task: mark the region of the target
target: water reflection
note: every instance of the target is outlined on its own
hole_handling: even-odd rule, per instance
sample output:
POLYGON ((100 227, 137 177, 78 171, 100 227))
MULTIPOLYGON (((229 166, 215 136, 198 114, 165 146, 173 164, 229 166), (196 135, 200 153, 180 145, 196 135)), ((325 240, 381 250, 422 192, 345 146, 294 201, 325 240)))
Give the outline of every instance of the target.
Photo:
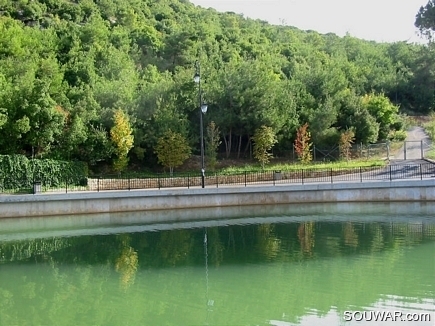
POLYGON ((133 284, 138 266, 138 255, 136 251, 130 246, 131 238, 128 234, 123 234, 119 236, 120 240, 121 250, 119 257, 116 258, 115 263, 115 270, 120 273, 120 283, 121 287, 125 290, 132 284, 133 284))
POLYGON ((313 205, 306 207, 292 205, 245 209, 245 215, 236 209, 236 215, 222 215, 220 220, 205 218, 201 221, 162 223, 164 213, 169 220, 190 212, 159 212, 152 219, 148 213, 123 214, 90 218, 87 229, 80 223, 74 225, 59 218, 48 218, 44 221, 30 221, 31 229, 26 228, 21 221, 8 221, 0 233, 0 325, 122 325, 126 324, 141 325, 355 325, 343 321, 343 313, 348 310, 379 310, 424 311, 432 314, 432 321, 420 325, 432 325, 434 320, 435 286, 435 228, 434 205, 345 205, 313 205), (39 229, 32 229, 39 222, 39 229))

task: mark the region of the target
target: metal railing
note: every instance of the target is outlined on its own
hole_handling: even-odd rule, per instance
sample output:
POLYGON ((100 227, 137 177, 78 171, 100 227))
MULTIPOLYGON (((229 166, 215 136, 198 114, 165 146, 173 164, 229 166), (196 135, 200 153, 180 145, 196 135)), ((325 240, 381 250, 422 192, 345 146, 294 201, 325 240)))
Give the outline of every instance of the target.
MULTIPOLYGON (((294 184, 323 183, 358 182, 364 182, 380 180, 389 181, 408 179, 422 179, 435 178, 435 164, 426 163, 424 164, 402 165, 388 165, 384 167, 359 167, 347 169, 336 168, 324 169, 317 169, 313 168, 289 170, 253 172, 248 171, 235 173, 217 174, 219 173, 205 175, 205 187, 215 187, 267 185, 294 184)), ((51 184, 45 180, 17 182, 19 186, 6 188, 0 177, 0 193, 13 193, 17 194, 32 193, 65 193, 81 191, 98 191, 148 189, 181 188, 188 188, 201 187, 201 174, 175 173, 172 175, 162 174, 146 177, 140 177, 127 174, 119 174, 113 175, 107 174, 93 177, 81 178, 74 180, 66 180, 61 184, 51 184)))

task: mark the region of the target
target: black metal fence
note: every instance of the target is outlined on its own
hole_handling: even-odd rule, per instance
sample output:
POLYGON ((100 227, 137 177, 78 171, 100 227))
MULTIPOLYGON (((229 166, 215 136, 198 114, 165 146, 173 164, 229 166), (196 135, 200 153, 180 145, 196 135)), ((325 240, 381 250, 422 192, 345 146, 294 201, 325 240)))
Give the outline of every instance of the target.
MULTIPOLYGON (((205 187, 215 187, 267 185, 292 184, 325 183, 356 182, 364 182, 380 180, 391 181, 405 179, 422 179, 435 178, 435 165, 430 163, 425 164, 403 165, 390 165, 383 167, 360 167, 348 169, 333 168, 327 169, 318 169, 313 168, 275 171, 249 172, 218 174, 207 174, 205 180, 205 187)), ((17 194, 30 193, 64 193, 80 191, 98 191, 148 189, 179 188, 188 188, 201 187, 201 174, 176 173, 171 176, 167 174, 160 174, 156 176, 144 177, 139 177, 126 174, 108 175, 103 175, 95 177, 81 178, 74 180, 66 180, 63 184, 52 185, 44 180, 30 181, 19 183, 23 186, 6 190, 0 178, 0 193, 13 193, 17 194)))
MULTIPOLYGON (((388 158, 395 155, 393 148, 399 148, 406 145, 406 142, 383 142, 385 143, 367 144, 352 144, 350 151, 350 157, 354 159, 362 158, 366 159, 373 158, 388 158)), ((313 144, 311 151, 312 157, 314 162, 328 162, 340 159, 340 152, 338 146, 328 147, 313 144)), ((290 150, 282 150, 276 149, 272 150, 273 157, 278 158, 284 158, 289 161, 298 161, 298 157, 294 146, 294 144, 290 150)), ((238 159, 242 158, 249 159, 253 159, 252 149, 249 150, 251 151, 238 154, 239 153, 231 152, 227 157, 227 154, 223 152, 218 153, 218 157, 222 159, 238 159)), ((415 146, 420 146, 420 144, 416 144, 415 146)))

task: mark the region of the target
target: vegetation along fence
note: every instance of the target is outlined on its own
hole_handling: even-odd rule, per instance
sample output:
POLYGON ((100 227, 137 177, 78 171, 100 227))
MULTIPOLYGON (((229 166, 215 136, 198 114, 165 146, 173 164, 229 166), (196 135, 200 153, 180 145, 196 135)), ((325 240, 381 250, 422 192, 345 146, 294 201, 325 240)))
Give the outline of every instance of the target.
MULTIPOLYGON (((423 164, 403 165, 390 165, 383 167, 362 167, 347 169, 336 168, 324 169, 316 169, 312 168, 292 170, 253 172, 244 172, 224 174, 206 174, 205 187, 238 186, 265 185, 293 184, 322 183, 359 182, 382 180, 390 181, 404 179, 426 179, 435 177, 435 165, 430 163, 423 164)), ((0 177, 0 193, 20 193, 61 192, 65 193, 75 191, 96 191, 119 190, 148 189, 158 189, 175 187, 188 188, 201 186, 201 174, 184 174, 169 175, 165 174, 149 177, 137 177, 126 174, 110 175, 102 175, 97 177, 81 178, 68 178, 62 183, 51 184, 49 179, 42 179, 32 183, 18 183, 21 187, 9 188, 5 187, 4 181, 0 177)))

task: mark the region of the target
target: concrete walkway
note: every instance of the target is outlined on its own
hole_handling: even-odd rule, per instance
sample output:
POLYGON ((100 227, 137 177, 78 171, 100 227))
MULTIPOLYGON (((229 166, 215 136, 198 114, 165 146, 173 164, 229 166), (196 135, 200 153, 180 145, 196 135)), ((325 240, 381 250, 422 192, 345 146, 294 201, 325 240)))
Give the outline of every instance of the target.
POLYGON ((405 159, 406 154, 406 164, 420 164, 422 159, 422 149, 424 158, 424 153, 430 148, 431 141, 429 137, 425 132, 423 128, 418 126, 413 126, 408 130, 407 137, 404 143, 404 146, 401 147, 395 155, 394 159, 392 160, 392 164, 401 164, 405 159), (421 147, 423 143, 423 148, 421 147))

